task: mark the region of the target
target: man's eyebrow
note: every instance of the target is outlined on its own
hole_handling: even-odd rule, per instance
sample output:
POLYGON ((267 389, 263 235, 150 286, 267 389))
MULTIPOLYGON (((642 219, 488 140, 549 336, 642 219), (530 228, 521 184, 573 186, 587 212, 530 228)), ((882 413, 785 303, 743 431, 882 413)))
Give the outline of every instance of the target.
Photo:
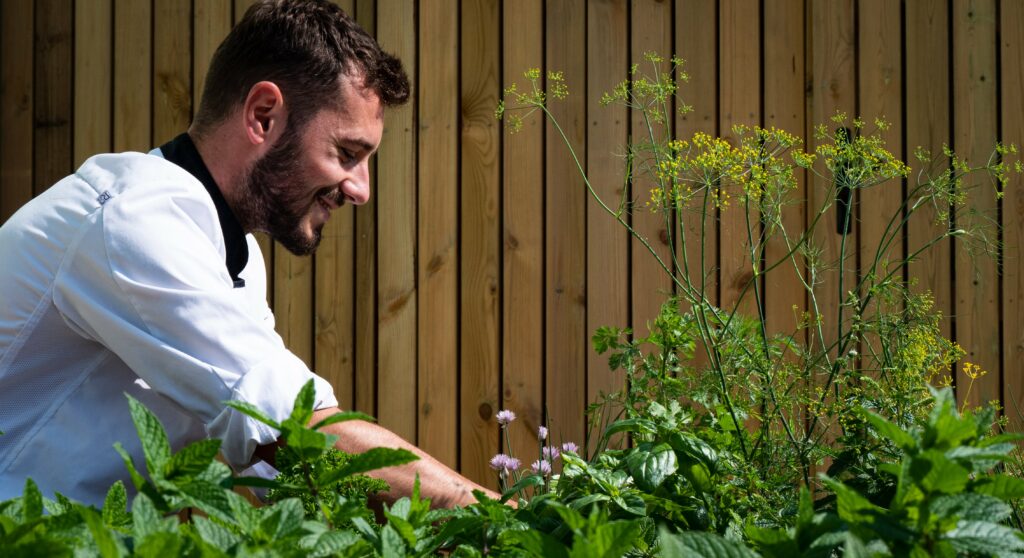
POLYGON ((362 151, 371 152, 375 149, 374 145, 367 141, 361 138, 343 137, 335 138, 335 143, 336 147, 341 148, 347 145, 353 144, 358 146, 362 151))

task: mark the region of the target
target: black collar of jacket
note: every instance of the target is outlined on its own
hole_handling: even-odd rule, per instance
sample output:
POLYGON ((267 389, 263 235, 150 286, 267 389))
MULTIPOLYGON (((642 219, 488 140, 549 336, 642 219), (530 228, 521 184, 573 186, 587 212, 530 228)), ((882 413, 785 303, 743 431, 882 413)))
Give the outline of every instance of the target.
POLYGON ((182 133, 169 142, 161 146, 160 149, 165 159, 178 165, 191 174, 202 183, 211 197, 216 209, 224 238, 226 255, 225 264, 236 288, 244 286, 244 280, 238 276, 248 263, 249 254, 244 230, 227 203, 190 137, 187 133, 182 133))

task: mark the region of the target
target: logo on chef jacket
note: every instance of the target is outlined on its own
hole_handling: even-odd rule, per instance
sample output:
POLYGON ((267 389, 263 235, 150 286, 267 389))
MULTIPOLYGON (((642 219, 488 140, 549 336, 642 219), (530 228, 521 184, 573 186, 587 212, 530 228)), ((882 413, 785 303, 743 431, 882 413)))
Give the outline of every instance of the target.
POLYGON ((113 197, 108 191, 103 191, 97 198, 98 204, 103 205, 113 197))

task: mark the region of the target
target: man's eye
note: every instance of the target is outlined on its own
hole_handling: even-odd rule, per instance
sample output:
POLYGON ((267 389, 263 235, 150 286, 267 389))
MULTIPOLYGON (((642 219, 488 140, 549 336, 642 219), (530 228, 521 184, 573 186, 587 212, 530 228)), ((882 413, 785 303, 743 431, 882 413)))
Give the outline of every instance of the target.
POLYGON ((340 153, 341 157, 343 163, 347 163, 355 160, 356 158, 355 153, 347 149, 341 149, 340 153))

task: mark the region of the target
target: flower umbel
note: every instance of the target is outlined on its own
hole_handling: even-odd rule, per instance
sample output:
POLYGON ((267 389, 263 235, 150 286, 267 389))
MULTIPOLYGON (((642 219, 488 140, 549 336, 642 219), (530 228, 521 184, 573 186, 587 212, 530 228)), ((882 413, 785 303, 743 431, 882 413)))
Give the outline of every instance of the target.
POLYGON ((514 412, 510 410, 507 409, 497 412, 496 419, 498 424, 504 427, 516 420, 516 416, 514 412))
POLYGON ((520 466, 520 462, 519 459, 503 454, 496 454, 490 461, 490 467, 495 470, 504 475, 508 474, 509 472, 518 470, 520 466))

